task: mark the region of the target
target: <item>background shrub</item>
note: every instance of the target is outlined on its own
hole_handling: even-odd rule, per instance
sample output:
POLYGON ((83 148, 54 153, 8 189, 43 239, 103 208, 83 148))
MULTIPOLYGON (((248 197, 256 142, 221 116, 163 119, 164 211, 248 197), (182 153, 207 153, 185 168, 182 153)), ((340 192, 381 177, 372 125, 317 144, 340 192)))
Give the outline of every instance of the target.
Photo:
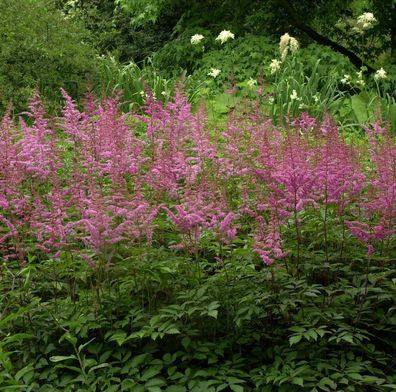
POLYGON ((0 112, 2 112, 11 100, 16 113, 27 108, 27 103, 31 96, 34 89, 38 88, 45 102, 47 101, 51 110, 58 108, 61 87, 67 88, 74 97, 79 97, 87 89, 87 80, 96 81, 96 52, 89 44, 90 37, 86 30, 79 24, 66 18, 64 14, 54 8, 50 1, 40 0, 0 0, 0 112))

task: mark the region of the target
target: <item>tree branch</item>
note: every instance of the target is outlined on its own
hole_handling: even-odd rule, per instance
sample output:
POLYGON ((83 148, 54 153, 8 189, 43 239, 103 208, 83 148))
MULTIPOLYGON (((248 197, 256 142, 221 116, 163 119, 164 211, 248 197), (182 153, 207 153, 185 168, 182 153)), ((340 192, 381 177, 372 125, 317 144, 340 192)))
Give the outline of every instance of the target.
POLYGON ((320 44, 327 46, 340 53, 346 56, 350 60, 353 65, 359 69, 363 66, 367 68, 366 74, 370 74, 376 72, 371 66, 367 64, 358 56, 353 52, 341 45, 322 35, 309 26, 304 23, 299 16, 292 6, 289 1, 285 0, 278 0, 284 8, 290 19, 291 24, 298 29, 304 32, 312 39, 320 44))

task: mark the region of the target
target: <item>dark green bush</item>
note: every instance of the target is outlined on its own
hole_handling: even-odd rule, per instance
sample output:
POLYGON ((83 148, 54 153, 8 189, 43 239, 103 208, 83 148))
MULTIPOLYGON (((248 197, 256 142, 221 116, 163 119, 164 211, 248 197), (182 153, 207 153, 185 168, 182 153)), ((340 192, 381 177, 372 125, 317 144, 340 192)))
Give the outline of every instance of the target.
POLYGON ((79 98, 85 91, 87 87, 87 80, 96 80, 96 53, 88 44, 89 36, 80 25, 67 19, 61 12, 54 9, 47 0, 0 0, 0 111, 1 113, 11 100, 16 113, 25 109, 34 89, 38 88, 44 100, 48 102, 50 107, 54 109, 58 107, 60 95, 59 90, 62 87, 68 90, 75 98, 79 98))
POLYGON ((0 333, 0 390, 45 391, 155 392, 280 391, 390 391, 396 388, 394 356, 395 348, 395 268, 391 261, 386 265, 373 259, 366 276, 366 261, 357 257, 353 263, 349 258, 324 264, 306 260, 299 276, 287 271, 283 264, 263 268, 246 248, 227 249, 221 263, 208 256, 206 260, 193 260, 186 256, 158 248, 137 247, 133 249, 119 249, 120 255, 115 265, 102 277, 86 266, 78 264, 71 254, 64 253, 60 261, 37 262, 33 256, 23 270, 3 265, 0 270, 1 310, 0 333))

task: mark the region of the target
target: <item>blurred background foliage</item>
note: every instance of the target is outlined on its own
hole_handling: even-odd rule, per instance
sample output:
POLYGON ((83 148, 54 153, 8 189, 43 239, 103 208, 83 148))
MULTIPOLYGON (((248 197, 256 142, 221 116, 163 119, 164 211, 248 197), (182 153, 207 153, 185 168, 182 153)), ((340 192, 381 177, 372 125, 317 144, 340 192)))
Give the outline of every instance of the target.
MULTIPOLYGON (((281 35, 288 32, 299 40, 302 48, 301 57, 309 71, 320 57, 322 72, 331 74, 336 66, 341 74, 359 71, 346 56, 339 53, 332 47, 323 45, 323 39, 341 47, 372 69, 384 67, 392 80, 396 74, 396 0, 368 0, 201 0, 195 1, 175 0, 0 0, 0 113, 12 100, 15 114, 23 111, 34 89, 38 87, 50 110, 56 111, 60 104, 59 88, 63 87, 78 101, 87 89, 94 88, 97 95, 120 89, 128 92, 124 98, 124 108, 130 108, 131 96, 137 97, 139 87, 165 84, 169 86, 184 76, 190 89, 212 91, 215 85, 219 92, 226 87, 224 83, 234 78, 240 81, 267 75, 270 59, 279 57, 277 45, 281 35), (373 12, 378 22, 363 35, 353 33, 351 26, 356 17, 364 12, 373 12), (237 39, 224 46, 214 39, 224 29, 232 31, 237 39), (207 81, 209 69, 221 67, 223 71, 217 80, 207 81), (190 40, 193 34, 201 34, 205 37, 202 45, 192 46, 190 40), (142 71, 137 82, 136 66, 142 71), (120 83, 120 74, 128 84, 120 83), (134 79, 132 92, 130 78, 134 79), (145 80, 144 72, 151 76, 145 80), (155 79, 163 78, 161 84, 155 79)), ((170 87, 163 95, 171 93, 170 87)))

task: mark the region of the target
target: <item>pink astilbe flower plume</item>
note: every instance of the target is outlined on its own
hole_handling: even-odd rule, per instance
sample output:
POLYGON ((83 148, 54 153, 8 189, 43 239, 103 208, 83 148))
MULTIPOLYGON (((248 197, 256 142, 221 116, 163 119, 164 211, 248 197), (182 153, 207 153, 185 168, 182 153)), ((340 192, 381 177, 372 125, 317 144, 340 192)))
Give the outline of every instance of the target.
POLYGON ((395 179, 396 153, 394 141, 383 126, 375 124, 368 128, 369 154, 363 149, 343 140, 334 122, 328 116, 321 124, 306 113, 302 114, 286 129, 275 126, 261 111, 258 105, 246 104, 241 112, 237 106, 223 125, 213 128, 209 123, 203 106, 194 112, 186 97, 179 90, 167 104, 157 101, 149 91, 144 115, 120 114, 117 99, 105 99, 98 103, 90 93, 86 95, 82 112, 68 94, 62 90, 65 106, 60 117, 54 119, 48 118, 36 92, 24 118, 14 125, 8 109, 0 124, 0 256, 6 259, 16 259, 23 265, 29 247, 40 251, 40 257, 62 257, 62 250, 78 255, 94 268, 100 263, 112 264, 117 247, 130 246, 143 242, 151 244, 157 223, 166 216, 170 227, 176 232, 180 243, 168 245, 198 255, 203 238, 220 243, 231 250, 237 245, 236 238, 239 231, 246 244, 253 242, 252 248, 267 265, 289 256, 294 260, 293 242, 297 251, 297 265, 308 236, 303 225, 321 217, 324 236, 319 245, 327 245, 334 245, 334 236, 327 238, 328 215, 333 213, 331 230, 342 230, 343 245, 345 227, 372 253, 379 240, 384 251, 391 248, 395 231, 396 197, 395 179), (141 136, 142 121, 146 125, 147 133, 141 136), (284 242, 285 234, 293 240, 284 242))
POLYGON ((320 204, 337 204, 341 212, 346 205, 352 203, 354 199, 361 191, 364 185, 365 178, 363 174, 358 160, 359 154, 356 149, 342 141, 339 135, 337 127, 331 123, 330 119, 326 118, 321 128, 321 132, 317 137, 317 142, 315 164, 315 169, 317 180, 315 185, 316 199, 320 204))
POLYGON ((367 223, 358 220, 345 222, 353 235, 359 240, 367 245, 369 254, 374 252, 374 243, 391 237, 396 231, 396 147, 394 139, 390 136, 386 128, 382 127, 377 123, 373 123, 371 127, 366 127, 366 131, 368 135, 371 162, 372 168, 366 181, 367 192, 362 198, 362 200, 359 204, 360 215, 367 223))
POLYGON ((51 141, 54 131, 49 128, 49 124, 45 116, 45 112, 40 101, 41 100, 37 92, 30 103, 30 113, 25 113, 30 117, 34 119, 31 127, 26 124, 21 118, 20 123, 23 137, 16 143, 17 151, 17 164, 20 171, 24 173, 26 177, 33 177, 45 181, 50 174, 54 164, 57 160, 53 150, 53 145, 51 141))
POLYGON ((282 242, 280 232, 280 225, 277 221, 275 217, 272 217, 269 224, 267 226, 263 217, 260 216, 256 218, 257 225, 254 237, 254 249, 259 255, 262 260, 266 265, 270 265, 275 261, 283 258, 288 254, 282 248, 282 242))

